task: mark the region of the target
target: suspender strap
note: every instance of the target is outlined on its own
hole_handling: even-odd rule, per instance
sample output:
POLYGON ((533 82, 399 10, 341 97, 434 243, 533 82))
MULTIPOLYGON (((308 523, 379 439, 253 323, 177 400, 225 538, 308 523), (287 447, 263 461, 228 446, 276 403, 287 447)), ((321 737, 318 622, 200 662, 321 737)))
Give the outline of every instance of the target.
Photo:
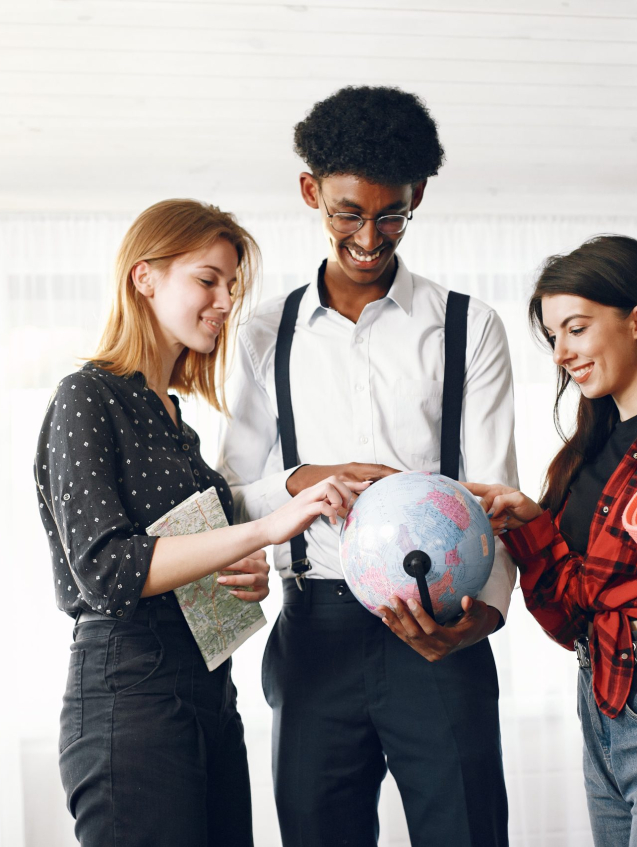
POLYGON ((469 296, 451 291, 448 296, 445 321, 445 359, 442 410, 440 473, 455 480, 459 477, 460 437, 465 371, 467 330, 467 319, 469 296))
MULTIPOLYGON (((289 372, 290 355, 300 302, 308 286, 307 285, 293 291, 286 299, 278 332, 275 354, 275 381, 280 435, 284 469, 291 468, 298 464, 298 457, 294 418, 291 399, 289 372)), ((312 567, 306 557, 306 544, 304 535, 300 534, 292 538, 290 542, 292 558, 291 568, 301 587, 300 577, 312 567)))

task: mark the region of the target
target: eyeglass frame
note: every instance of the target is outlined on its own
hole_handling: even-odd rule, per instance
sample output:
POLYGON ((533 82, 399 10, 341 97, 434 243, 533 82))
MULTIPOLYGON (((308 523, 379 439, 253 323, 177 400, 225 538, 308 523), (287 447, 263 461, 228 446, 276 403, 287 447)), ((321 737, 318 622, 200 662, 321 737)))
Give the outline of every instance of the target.
POLYGON ((413 210, 409 209, 408 215, 396 213, 385 214, 375 218, 366 218, 355 213, 347 213, 343 212, 329 213, 327 205, 320 189, 319 194, 323 203, 327 217, 333 230, 342 235, 352 235, 361 230, 367 221, 374 221, 376 226, 377 231, 384 235, 392 236, 395 235, 400 235, 405 232, 407 225, 413 218, 413 210), (337 216, 341 215, 353 218, 358 218, 359 224, 358 228, 347 233, 339 230, 335 227, 332 219, 337 216), (380 221, 388 217, 401 217, 405 221, 403 228, 397 232, 393 233, 383 232, 378 225, 380 221))

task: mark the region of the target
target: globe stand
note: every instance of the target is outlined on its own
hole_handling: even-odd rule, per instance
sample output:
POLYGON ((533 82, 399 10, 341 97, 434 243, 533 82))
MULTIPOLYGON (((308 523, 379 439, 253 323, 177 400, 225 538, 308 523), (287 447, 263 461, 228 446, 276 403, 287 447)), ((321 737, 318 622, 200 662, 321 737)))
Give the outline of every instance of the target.
POLYGON ((427 554, 419 550, 414 550, 407 554, 404 559, 403 564, 404 569, 407 574, 416 580, 421 600, 421 604, 424 610, 435 620, 435 615, 433 609, 426 577, 431 568, 431 559, 427 554))

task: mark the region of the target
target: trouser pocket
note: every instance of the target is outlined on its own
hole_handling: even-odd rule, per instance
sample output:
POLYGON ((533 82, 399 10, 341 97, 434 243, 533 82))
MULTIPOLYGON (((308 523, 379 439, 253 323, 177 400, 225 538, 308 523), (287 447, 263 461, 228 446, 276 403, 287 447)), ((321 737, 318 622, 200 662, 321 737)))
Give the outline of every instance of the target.
POLYGON ((85 654, 84 650, 72 650, 70 658, 66 688, 63 698, 63 706, 61 714, 59 744, 60 753, 72 743, 81 737, 83 712, 82 701, 82 672, 85 654))

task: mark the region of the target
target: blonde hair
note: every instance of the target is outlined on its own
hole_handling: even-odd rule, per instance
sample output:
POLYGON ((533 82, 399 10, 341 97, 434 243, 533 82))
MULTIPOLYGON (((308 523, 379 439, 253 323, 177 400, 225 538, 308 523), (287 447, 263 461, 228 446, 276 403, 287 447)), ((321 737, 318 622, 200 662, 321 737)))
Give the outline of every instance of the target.
POLYGON ((180 255, 199 250, 222 238, 234 246, 238 255, 237 281, 232 294, 234 304, 231 322, 224 323, 214 349, 209 355, 186 348, 178 357, 168 385, 185 395, 196 394, 205 398, 218 410, 228 413, 224 392, 228 353, 242 307, 252 287, 260 262, 259 248, 251 235, 239 225, 234 216, 213 205, 187 199, 161 201, 142 212, 127 231, 117 255, 115 277, 115 294, 105 328, 91 361, 116 375, 129 376, 139 370, 146 376, 159 372, 161 364, 159 351, 156 343, 154 318, 145 298, 134 285, 131 273, 137 263, 144 260, 163 271, 180 255))

